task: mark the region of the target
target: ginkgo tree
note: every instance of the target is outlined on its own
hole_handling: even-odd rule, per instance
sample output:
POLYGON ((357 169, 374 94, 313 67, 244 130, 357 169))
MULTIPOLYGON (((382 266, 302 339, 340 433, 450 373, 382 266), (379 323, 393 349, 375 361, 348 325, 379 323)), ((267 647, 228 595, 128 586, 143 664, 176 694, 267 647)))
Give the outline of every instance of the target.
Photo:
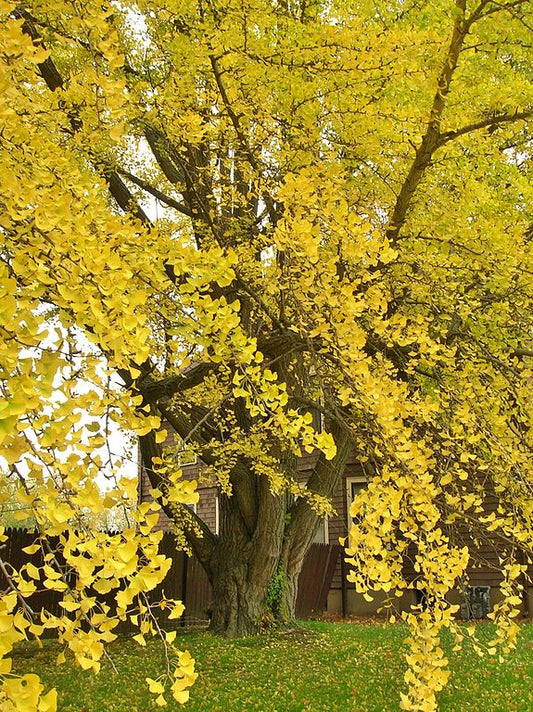
MULTIPOLYGON (((475 557, 476 542, 489 535, 501 540, 502 597, 493 614, 500 626, 490 651, 512 647, 533 532, 531 451, 532 223, 531 153, 533 8, 528 0, 438 0, 430 4, 341 0, 223 0, 19 3, 1 0, 1 339, 0 452, 18 498, 34 515, 44 566, 3 571, 9 586, 2 600, 1 652, 7 657, 14 643, 51 627, 82 666, 95 669, 119 619, 130 616, 140 624, 139 642, 157 629, 147 593, 162 580, 170 563, 157 553, 159 510, 170 516, 178 544, 195 552, 213 587, 212 631, 228 635, 250 634, 269 621, 293 619, 298 575, 322 513, 327 512, 350 451, 369 463, 375 476, 351 507, 354 523, 346 549, 357 591, 402 593, 409 584, 424 592, 425 605, 404 615, 411 629, 403 709, 432 710, 448 674, 439 636, 444 627, 456 629, 448 596, 475 557), (195 484, 182 480, 176 448, 194 449, 220 489, 220 531, 215 535, 186 505, 196 500, 195 484), (110 424, 137 434, 154 501, 133 509, 135 482, 122 476, 120 459, 102 449, 110 424), (131 525, 119 536, 96 532, 82 514, 122 506, 131 525), (27 600, 41 586, 64 592, 65 617, 34 614, 27 600), (319 453, 307 484, 298 481, 297 460, 303 451, 319 453), (409 549, 417 575, 414 583, 403 578, 403 559, 409 549), (319 434, 313 428, 309 408, 321 409, 327 429, 319 434), (93 593, 115 593, 116 609, 98 601, 93 593), (49 535, 59 536, 61 558, 48 542, 49 535), (162 424, 179 434, 170 447, 162 424), (104 471, 109 483, 104 493, 97 484, 104 471)), ((34 677, 15 678, 5 657, 1 695, 11 709, 53 709, 54 699, 34 677)), ((173 635, 167 633, 168 674, 147 683, 163 705, 166 690, 183 702, 195 675, 189 655, 173 649, 173 635)), ((175 617, 180 602, 162 602, 175 617)))

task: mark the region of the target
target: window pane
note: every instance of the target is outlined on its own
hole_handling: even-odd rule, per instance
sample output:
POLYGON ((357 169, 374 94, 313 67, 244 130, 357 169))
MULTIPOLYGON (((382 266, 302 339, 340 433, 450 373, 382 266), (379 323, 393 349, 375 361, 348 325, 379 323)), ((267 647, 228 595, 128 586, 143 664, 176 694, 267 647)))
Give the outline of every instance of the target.
POLYGON ((367 486, 366 482, 362 481, 352 481, 351 484, 351 500, 348 504, 351 504, 351 501, 353 501, 358 494, 367 486))
POLYGON ((317 543, 322 544, 327 543, 326 538, 326 524, 325 517, 321 517, 318 528, 314 536, 312 543, 317 543))

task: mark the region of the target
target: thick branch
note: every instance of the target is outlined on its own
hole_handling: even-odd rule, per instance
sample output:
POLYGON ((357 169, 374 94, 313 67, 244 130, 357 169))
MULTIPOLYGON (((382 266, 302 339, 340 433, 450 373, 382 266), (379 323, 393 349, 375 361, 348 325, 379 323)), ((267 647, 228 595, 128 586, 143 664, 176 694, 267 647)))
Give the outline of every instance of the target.
MULTIPOLYGON (((199 190, 200 186, 198 176, 195 184, 195 176, 191 175, 191 168, 182 157, 163 131, 148 125, 144 127, 144 133, 154 157, 164 175, 171 184, 185 186, 180 189, 190 216, 194 218, 201 215, 208 225, 212 226, 212 218, 209 212, 209 206, 206 195, 200 197, 199 190)), ((189 158, 193 163, 192 168, 194 172, 198 168, 194 160, 201 159, 201 153, 198 148, 189 147, 189 158)))
MULTIPOLYGON (((218 369, 217 364, 209 362, 202 362, 191 367, 185 372, 164 377, 158 380, 154 380, 149 377, 138 384, 139 391, 143 396, 145 403, 155 404, 161 399, 167 400, 177 393, 185 391, 198 385, 210 374, 218 369)), ((270 363, 275 360, 298 349, 302 350, 306 347, 303 342, 299 341, 297 335, 291 332, 272 333, 265 339, 258 342, 258 348, 267 358, 270 363)))
MULTIPOLYGON (((222 79, 222 74, 217 59, 211 54, 210 61, 217 86, 225 108, 231 121, 239 142, 241 151, 254 171, 260 174, 259 166, 258 162, 249 145, 246 137, 242 130, 239 117, 234 110, 231 104, 222 79)), ((262 197, 269 213, 271 221, 275 224, 278 216, 274 201, 265 190, 262 197)))
POLYGON ((107 182, 111 194, 119 206, 124 212, 129 213, 140 220, 144 224, 148 226, 152 226, 152 222, 141 207, 137 204, 132 194, 118 174, 114 171, 109 171, 104 170, 103 174, 107 182))
POLYGON ((528 357, 531 358, 533 357, 533 351, 532 349, 524 348, 516 348, 512 353, 513 356, 520 358, 528 357))
POLYGON ((151 150, 161 170, 169 182, 174 185, 185 182, 185 178, 182 171, 170 156, 170 147, 168 139, 159 131, 150 126, 146 126, 144 130, 144 134, 147 140, 151 150))
POLYGON ((189 217, 193 216, 192 211, 184 204, 165 194, 161 191, 154 187, 148 182, 122 169, 121 168, 118 172, 124 177, 129 180, 140 188, 154 197, 169 207, 173 208, 189 217))
MULTIPOLYGON (((50 90, 53 91, 63 87, 63 79, 49 56, 45 61, 37 65, 42 77, 50 90)), ((13 13, 14 17, 19 18, 24 20, 22 27, 24 33, 31 37, 34 44, 38 46, 43 46, 42 38, 37 28, 34 18, 22 7, 17 7, 13 13)))
POLYGON ((185 202, 185 206, 193 220, 193 225, 197 247, 201 246, 204 232, 206 227, 210 228, 215 236, 219 233, 215 224, 216 206, 211 204, 210 197, 213 193, 203 183, 207 175, 205 169, 209 163, 198 146, 187 146, 188 162, 176 149, 163 131, 148 125, 144 127, 144 133, 156 161, 168 181, 174 185, 179 184, 185 202), (199 217, 203 221, 201 225, 196 222, 199 217))
POLYGON ((418 148, 411 166, 398 195, 390 220, 387 236, 393 243, 397 240, 401 229, 405 221, 415 193, 431 161, 433 154, 440 144, 440 125, 445 106, 445 102, 458 61, 462 46, 471 24, 465 22, 465 10, 466 0, 456 0, 457 14, 448 51, 437 83, 438 87, 434 98, 426 131, 418 148))
MULTIPOLYGON (((332 422, 331 431, 335 439, 337 450, 336 456, 330 461, 325 460, 324 454, 320 454, 314 469, 307 483, 307 489, 312 492, 331 499, 341 480, 350 451, 352 436, 348 429, 332 422)), ((305 554, 315 532, 317 524, 317 515, 306 498, 299 498, 290 511, 291 516, 286 532, 283 557, 286 569, 289 573, 293 567, 297 568, 298 564, 305 554)))
POLYGON ((153 404, 162 399, 166 400, 170 398, 178 392, 183 392, 198 385, 211 373, 216 369, 216 364, 212 363, 199 363, 181 374, 168 376, 156 381, 149 378, 140 385, 139 390, 143 397, 145 403, 153 404))
POLYGON ((500 124, 524 120, 533 117, 533 110, 517 112, 511 114, 502 114, 490 117, 467 125, 458 129, 442 133, 439 140, 439 147, 454 139, 460 136, 486 128, 494 128, 500 124))

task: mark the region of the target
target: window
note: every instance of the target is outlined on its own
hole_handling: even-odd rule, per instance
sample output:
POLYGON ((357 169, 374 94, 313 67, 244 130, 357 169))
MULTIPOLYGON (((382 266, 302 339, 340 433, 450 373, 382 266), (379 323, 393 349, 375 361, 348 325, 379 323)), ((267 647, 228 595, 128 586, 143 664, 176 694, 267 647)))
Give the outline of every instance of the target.
POLYGON ((329 543, 328 518, 329 516, 325 515, 320 518, 318 529, 317 529, 313 538, 312 543, 325 544, 329 543))
POLYGON ((347 515, 347 526, 349 531, 353 521, 350 515, 350 505, 355 498, 367 485, 367 478, 363 475, 346 478, 346 501, 347 505, 346 509, 347 515))
POLYGON ((178 450, 177 456, 177 460, 180 467, 186 466, 193 465, 197 463, 197 456, 195 452, 189 449, 178 450))

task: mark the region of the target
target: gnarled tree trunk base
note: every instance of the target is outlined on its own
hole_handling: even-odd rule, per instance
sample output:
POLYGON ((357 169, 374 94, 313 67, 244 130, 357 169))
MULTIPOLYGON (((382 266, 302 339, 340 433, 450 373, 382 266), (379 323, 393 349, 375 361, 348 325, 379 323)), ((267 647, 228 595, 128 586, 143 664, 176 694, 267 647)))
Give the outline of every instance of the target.
POLYGON ((243 575, 237 575, 235 570, 231 576, 214 582, 212 614, 209 629, 213 634, 229 637, 244 637, 257 634, 273 628, 282 628, 292 626, 295 621, 296 585, 289 585, 286 576, 277 574, 273 580, 274 592, 262 584, 247 581, 243 575))

